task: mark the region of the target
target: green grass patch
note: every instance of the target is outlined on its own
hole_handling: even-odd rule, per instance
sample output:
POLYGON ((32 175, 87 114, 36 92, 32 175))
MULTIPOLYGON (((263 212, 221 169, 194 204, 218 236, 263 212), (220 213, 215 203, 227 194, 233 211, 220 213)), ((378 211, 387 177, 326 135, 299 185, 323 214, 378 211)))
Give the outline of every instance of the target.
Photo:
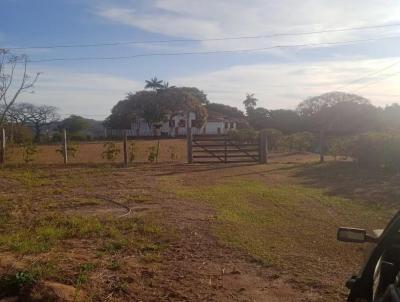
POLYGON ((140 218, 120 218, 85 216, 72 216, 57 214, 52 214, 25 221, 16 221, 8 227, 6 231, 0 234, 0 247, 9 250, 23 254, 36 254, 46 252, 60 244, 62 240, 71 239, 83 239, 90 238, 96 241, 102 242, 103 250, 112 253, 124 250, 134 249, 139 250, 158 250, 165 244, 167 236, 165 231, 153 222, 140 218))
POLYGON ((0 234, 0 246, 6 247, 10 250, 24 254, 35 254, 48 251, 50 249, 62 240, 72 238, 87 238, 96 236, 101 234, 104 230, 103 226, 97 218, 93 217, 69 216, 65 216, 53 214, 25 222, 20 222, 20 225, 14 226, 14 228, 11 232, 0 234))
POLYGON ((218 238, 226 244, 244 250, 254 257, 255 261, 267 265, 272 265, 302 275, 302 279, 313 278, 314 272, 321 275, 321 262, 335 267, 335 261, 354 263, 354 253, 348 253, 348 249, 343 249, 343 245, 336 242, 336 230, 339 225, 350 225, 367 228, 386 223, 390 213, 382 208, 360 201, 327 195, 324 190, 297 185, 268 185, 255 180, 237 180, 218 184, 205 186, 186 186, 172 185, 168 182, 168 190, 173 190, 179 198, 205 202, 216 210, 216 221, 211 228, 218 238))

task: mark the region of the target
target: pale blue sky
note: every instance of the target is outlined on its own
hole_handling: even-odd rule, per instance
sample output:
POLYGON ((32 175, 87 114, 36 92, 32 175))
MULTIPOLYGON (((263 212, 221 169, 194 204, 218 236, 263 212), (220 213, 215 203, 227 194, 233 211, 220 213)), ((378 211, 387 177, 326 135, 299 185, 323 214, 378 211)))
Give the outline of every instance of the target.
POLYGON ((21 101, 50 104, 59 107, 63 114, 73 113, 88 115, 101 119, 107 115, 113 105, 129 91, 135 91, 142 88, 145 80, 155 75, 177 86, 197 86, 209 95, 210 100, 240 107, 246 92, 254 92, 260 101, 259 105, 269 108, 293 108, 306 97, 332 90, 339 89, 364 95, 377 105, 383 105, 400 100, 399 76, 400 62, 385 70, 354 83, 354 80, 371 74, 400 60, 400 1, 376 0, 319 1, 313 0, 294 1, 238 0, 127 0, 123 1, 89 0, 1 0, 0 21, 0 47, 15 47, 133 41, 148 41, 178 39, 205 39, 227 37, 265 35, 276 33, 295 33, 355 27, 395 24, 399 25, 379 28, 308 35, 221 41, 161 43, 78 48, 36 49, 17 50, 28 54, 33 61, 57 58, 130 56, 138 54, 235 50, 310 43, 326 43, 379 38, 379 40, 348 45, 327 46, 323 45, 304 48, 287 48, 245 53, 152 57, 117 60, 46 62, 30 63, 30 72, 43 72, 33 94, 23 94, 21 101))

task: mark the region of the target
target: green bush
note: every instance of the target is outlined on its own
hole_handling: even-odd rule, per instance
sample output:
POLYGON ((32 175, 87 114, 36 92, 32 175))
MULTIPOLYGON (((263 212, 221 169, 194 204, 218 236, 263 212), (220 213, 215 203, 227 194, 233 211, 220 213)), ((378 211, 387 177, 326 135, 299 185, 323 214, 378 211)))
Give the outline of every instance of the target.
POLYGON ((349 153, 355 158, 360 165, 372 167, 382 167, 390 169, 399 170, 400 166, 400 134, 382 133, 368 133, 354 137, 351 148, 349 153))
POLYGON ((330 139, 327 143, 327 153, 333 156, 336 161, 338 156, 341 156, 346 158, 353 155, 352 154, 351 149, 353 148, 354 142, 354 137, 336 137, 332 139, 330 139))
POLYGON ((315 135, 309 132, 297 132, 299 133, 289 134, 291 135, 282 136, 277 143, 277 149, 281 151, 313 151, 315 143, 315 135))
POLYGON ((270 128, 266 129, 261 131, 265 131, 267 133, 268 145, 268 150, 271 151, 277 151, 280 143, 281 142, 283 137, 283 133, 279 130, 270 128))
POLYGON ((20 145, 20 146, 22 150, 22 156, 25 163, 28 163, 33 162, 38 151, 37 146, 31 142, 25 142, 21 144, 20 145))
POLYGON ((107 142, 103 144, 104 150, 102 153, 102 155, 103 159, 107 159, 109 161, 115 161, 120 153, 121 151, 120 149, 115 143, 111 142, 107 142))
POLYGON ((341 156, 352 157, 359 165, 374 168, 384 168, 399 171, 400 169, 400 133, 371 132, 369 133, 362 134, 348 138, 336 138, 329 143, 329 153, 334 156, 341 156))
POLYGON ((244 129, 233 130, 229 130, 227 134, 229 138, 235 141, 243 143, 243 142, 247 143, 254 142, 258 137, 258 132, 255 130, 251 128, 242 128, 244 129))
MULTIPOLYGON (((67 153, 68 157, 70 157, 75 158, 77 151, 78 153, 79 145, 73 142, 69 141, 67 144, 67 153)), ((61 148, 54 150, 63 157, 64 157, 64 147, 62 146, 59 147, 61 148)))

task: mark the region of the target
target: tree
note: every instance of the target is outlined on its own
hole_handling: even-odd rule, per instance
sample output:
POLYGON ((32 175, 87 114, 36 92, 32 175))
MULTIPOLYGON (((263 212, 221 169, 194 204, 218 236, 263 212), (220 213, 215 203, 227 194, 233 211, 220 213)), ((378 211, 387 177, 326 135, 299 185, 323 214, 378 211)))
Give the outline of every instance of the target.
POLYGON ((255 98, 254 93, 252 94, 247 93, 246 95, 246 99, 243 102, 244 107, 245 105, 246 113, 249 114, 249 111, 253 110, 256 107, 258 100, 259 99, 255 98))
POLYGON ((321 113, 321 124, 324 130, 334 134, 356 134, 374 130, 379 130, 381 127, 381 123, 379 117, 379 109, 370 104, 349 102, 342 102, 336 104, 331 107, 324 109, 321 113))
MULTIPOLYGON (((208 99, 206 94, 201 90, 196 87, 180 87, 179 89, 183 92, 184 92, 191 95, 201 102, 203 104, 207 104, 211 102, 208 99)), ((169 88, 177 88, 176 86, 172 86, 169 88)))
POLYGON ((297 112, 304 117, 311 117, 316 115, 320 113, 324 109, 334 106, 338 103, 345 102, 350 102, 358 104, 370 104, 369 100, 363 97, 358 95, 341 92, 333 91, 335 92, 331 92, 325 93, 321 95, 309 98, 300 103, 297 108, 297 112))
MULTIPOLYGON (((19 141, 29 139, 30 137, 30 131, 26 127, 29 122, 29 117, 28 112, 31 104, 27 103, 16 103, 8 109, 5 116, 5 120, 7 123, 7 131, 9 134, 9 139, 11 143, 14 143, 16 138, 19 141)), ((5 105, 0 106, 0 111, 4 109, 5 105)))
POLYGON ((155 77, 148 80, 146 80, 145 83, 145 89, 157 90, 158 89, 167 88, 163 86, 165 85, 164 84, 162 80, 158 80, 157 77, 155 77))
POLYGON ((39 77, 40 73, 36 73, 36 75, 32 77, 28 76, 27 69, 28 57, 25 55, 14 55, 7 50, 3 49, 0 49, 0 102, 2 106, 0 113, 0 126, 3 126, 6 121, 7 115, 11 107, 14 105, 21 93, 33 88, 39 77), (21 67, 21 76, 16 77, 19 73, 19 67, 21 67))
POLYGON ((107 118, 104 124, 107 127, 117 129, 126 129, 131 128, 131 124, 139 119, 144 117, 144 111, 149 107, 153 106, 152 102, 156 97, 156 91, 140 91, 135 93, 128 93, 125 99, 120 101, 113 107, 111 111, 111 115, 107 118))
POLYGON ((52 106, 43 105, 39 106, 31 105, 27 111, 29 123, 31 124, 35 132, 35 138, 34 138, 36 142, 40 142, 42 130, 49 126, 53 123, 59 120, 59 116, 57 112, 57 108, 52 106))
POLYGON ((215 103, 208 103, 206 106, 207 111, 209 117, 224 117, 241 119, 245 119, 244 113, 238 109, 238 108, 223 104, 215 103))
POLYGON ((270 113, 268 109, 261 107, 256 107, 258 108, 249 107, 247 111, 247 119, 250 126, 257 130, 262 129, 269 128, 268 126, 268 122, 270 115, 270 113))
POLYGON ((88 128, 89 126, 89 122, 87 119, 77 115, 71 115, 70 117, 66 118, 62 121, 60 122, 59 127, 61 129, 65 129, 70 133, 76 135, 80 132, 88 128))
POLYGON ((281 131, 286 134, 293 133, 305 130, 305 126, 302 118, 298 115, 296 111, 292 110, 284 109, 278 109, 276 110, 269 110, 269 114, 267 123, 267 127, 270 128, 277 129, 281 131))
POLYGON ((385 125, 387 129, 394 130, 399 130, 400 128, 400 106, 398 103, 394 103, 384 108, 381 113, 381 118, 385 125))
POLYGON ((126 98, 115 105, 112 110, 111 115, 106 119, 105 126, 117 129, 123 129, 130 128, 132 123, 142 118, 145 120, 150 127, 156 126, 167 118, 171 118, 178 113, 182 113, 186 114, 190 112, 195 112, 198 120, 205 120, 206 112, 202 102, 194 95, 189 92, 186 88, 171 87, 167 89, 160 89, 156 91, 141 91, 128 94, 126 98))
POLYGON ((357 133, 378 127, 378 112, 377 108, 371 105, 369 100, 361 96, 340 92, 330 92, 325 94, 307 99, 298 105, 297 111, 307 124, 310 130, 317 130, 326 132, 347 133, 357 133))

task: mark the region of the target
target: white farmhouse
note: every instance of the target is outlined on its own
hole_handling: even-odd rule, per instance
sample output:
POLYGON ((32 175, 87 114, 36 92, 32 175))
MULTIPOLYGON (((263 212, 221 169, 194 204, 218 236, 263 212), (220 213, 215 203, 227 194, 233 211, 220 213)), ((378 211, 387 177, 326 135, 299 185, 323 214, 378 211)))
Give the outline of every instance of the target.
POLYGON ((127 136, 134 137, 158 136, 169 137, 174 137, 185 136, 187 133, 188 125, 192 130, 193 134, 198 135, 212 135, 225 134, 230 130, 236 129, 238 120, 222 116, 218 117, 212 117, 206 120, 199 128, 195 127, 196 123, 196 113, 191 112, 188 119, 186 114, 182 113, 178 113, 172 116, 168 116, 166 120, 159 124, 149 126, 147 122, 143 118, 133 121, 130 129, 121 130, 111 129, 107 129, 106 136, 121 136, 124 130, 129 135, 127 136))

